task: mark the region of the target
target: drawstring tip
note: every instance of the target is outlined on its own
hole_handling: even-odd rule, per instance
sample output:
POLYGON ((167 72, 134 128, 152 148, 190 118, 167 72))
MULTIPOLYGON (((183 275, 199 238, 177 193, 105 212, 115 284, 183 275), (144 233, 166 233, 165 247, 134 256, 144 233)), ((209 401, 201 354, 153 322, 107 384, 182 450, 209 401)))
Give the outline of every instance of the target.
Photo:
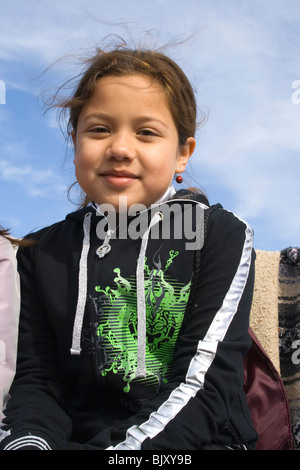
POLYGON ((140 378, 145 378, 146 376, 147 375, 145 370, 136 370, 135 377, 135 378, 139 379, 140 378))
POLYGON ((81 351, 81 349, 70 348, 70 351, 71 355, 80 355, 81 351))

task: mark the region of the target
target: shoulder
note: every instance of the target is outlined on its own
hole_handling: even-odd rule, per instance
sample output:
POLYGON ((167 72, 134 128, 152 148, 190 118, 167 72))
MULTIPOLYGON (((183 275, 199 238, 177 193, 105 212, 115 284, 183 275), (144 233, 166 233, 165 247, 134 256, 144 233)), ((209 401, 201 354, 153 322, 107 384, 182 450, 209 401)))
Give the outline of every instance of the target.
POLYGON ((216 204, 209 207, 206 212, 206 217, 209 228, 213 228, 222 229, 225 231, 230 231, 239 228, 243 231, 247 231, 252 232, 252 228, 248 222, 232 211, 224 208, 221 204, 216 204))
POLYGON ((40 251, 45 249, 50 252, 54 252, 60 245, 60 248, 65 247, 67 243, 75 241, 74 234, 78 235, 79 231, 77 227, 82 225, 82 220, 87 210, 80 209, 69 214, 65 218, 50 225, 28 234, 23 238, 32 241, 32 244, 28 246, 23 246, 19 247, 17 256, 19 260, 23 255, 28 256, 34 260, 40 251))
POLYGON ((71 225, 81 224, 85 214, 91 208, 85 208, 69 213, 64 219, 57 221, 50 225, 29 233, 23 238, 30 239, 36 241, 42 240, 52 233, 57 233, 71 225))
POLYGON ((205 242, 204 251, 214 256, 224 256, 232 260, 236 257, 238 260, 242 256, 246 256, 250 258, 252 254, 254 233, 249 223, 230 210, 225 209, 219 205, 211 206, 207 211, 207 216, 205 230, 205 242))

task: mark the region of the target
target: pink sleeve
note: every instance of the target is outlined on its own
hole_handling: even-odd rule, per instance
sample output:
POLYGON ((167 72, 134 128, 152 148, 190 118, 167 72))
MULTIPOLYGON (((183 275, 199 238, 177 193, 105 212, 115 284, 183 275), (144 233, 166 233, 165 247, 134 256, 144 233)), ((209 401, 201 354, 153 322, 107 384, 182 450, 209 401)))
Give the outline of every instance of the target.
POLYGON ((0 235, 0 417, 2 417, 2 411, 8 398, 8 394, 15 372, 17 346, 18 328, 20 305, 20 293, 19 276, 17 272, 17 264, 14 250, 10 242, 0 235))

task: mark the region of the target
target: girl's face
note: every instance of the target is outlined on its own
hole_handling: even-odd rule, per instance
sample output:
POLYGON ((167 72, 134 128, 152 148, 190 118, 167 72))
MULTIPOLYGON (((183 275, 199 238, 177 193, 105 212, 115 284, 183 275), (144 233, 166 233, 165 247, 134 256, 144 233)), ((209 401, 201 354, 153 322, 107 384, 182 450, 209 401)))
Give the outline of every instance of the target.
POLYGON ((127 196, 127 208, 137 203, 148 206, 155 202, 162 196, 169 186, 175 173, 183 172, 195 145, 195 138, 189 137, 184 147, 179 147, 178 134, 163 90, 158 83, 141 74, 127 76, 108 76, 98 80, 93 96, 83 108, 79 117, 76 132, 73 136, 75 151, 75 172, 78 183, 89 198, 99 204, 112 204, 118 213, 120 196, 127 196))

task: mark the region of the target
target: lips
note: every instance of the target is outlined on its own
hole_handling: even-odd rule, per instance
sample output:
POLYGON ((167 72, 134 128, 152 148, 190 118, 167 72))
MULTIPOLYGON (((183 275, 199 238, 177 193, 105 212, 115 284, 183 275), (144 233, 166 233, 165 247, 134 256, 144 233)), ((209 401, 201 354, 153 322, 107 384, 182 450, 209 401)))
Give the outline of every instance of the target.
POLYGON ((137 176, 132 173, 125 170, 109 170, 100 174, 102 174, 102 176, 109 176, 109 175, 117 177, 124 177, 133 178, 137 178, 137 176))
POLYGON ((125 170, 108 170, 100 174, 105 180, 108 184, 115 186, 124 186, 128 185, 138 178, 137 175, 134 174, 125 170))

